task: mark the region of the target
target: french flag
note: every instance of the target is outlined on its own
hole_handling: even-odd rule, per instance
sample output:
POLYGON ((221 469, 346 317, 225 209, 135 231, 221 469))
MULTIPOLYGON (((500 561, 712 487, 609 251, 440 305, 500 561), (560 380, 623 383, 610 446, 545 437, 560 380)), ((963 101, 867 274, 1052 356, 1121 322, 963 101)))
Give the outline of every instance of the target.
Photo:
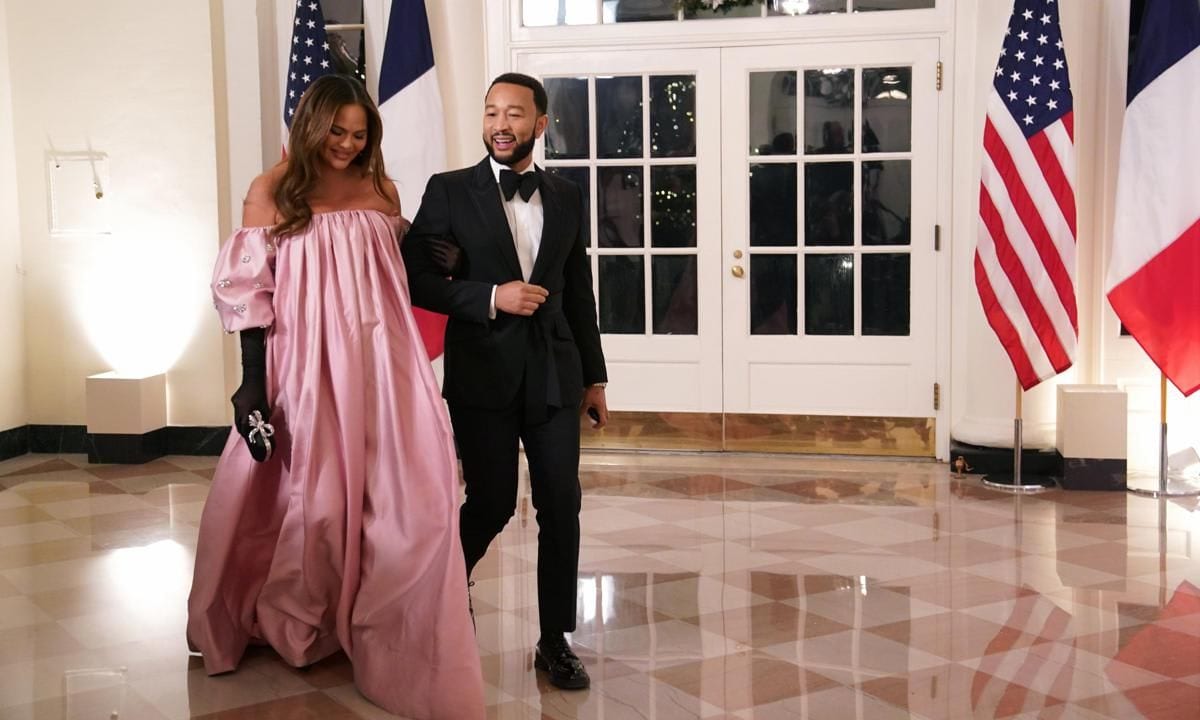
MULTIPOLYGON (((384 126, 382 149, 388 173, 397 184, 403 213, 408 218, 415 217, 427 180, 435 173, 443 171, 446 165, 443 111, 434 63, 433 50, 424 0, 392 0, 379 80, 379 106, 384 126)), ((444 348, 445 316, 414 308, 414 314, 430 359, 440 356, 444 348)))
POLYGON ((1200 3, 1196 0, 1147 0, 1134 65, 1129 78, 1128 98, 1121 148, 1112 254, 1107 281, 1107 296, 1119 319, 1160 369, 1186 397, 1200 388, 1200 3))

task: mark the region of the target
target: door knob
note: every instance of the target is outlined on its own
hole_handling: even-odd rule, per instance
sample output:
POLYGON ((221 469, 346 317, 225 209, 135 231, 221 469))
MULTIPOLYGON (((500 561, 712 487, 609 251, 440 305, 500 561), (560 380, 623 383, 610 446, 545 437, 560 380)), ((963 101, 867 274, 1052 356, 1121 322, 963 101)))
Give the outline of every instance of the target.
POLYGON ((739 249, 740 250, 735 250, 733 253, 733 257, 736 259, 741 259, 743 256, 743 252, 739 249))
POLYGON ((734 265, 731 270, 732 274, 735 278, 740 278, 744 277, 744 271, 743 267, 739 265, 734 265))

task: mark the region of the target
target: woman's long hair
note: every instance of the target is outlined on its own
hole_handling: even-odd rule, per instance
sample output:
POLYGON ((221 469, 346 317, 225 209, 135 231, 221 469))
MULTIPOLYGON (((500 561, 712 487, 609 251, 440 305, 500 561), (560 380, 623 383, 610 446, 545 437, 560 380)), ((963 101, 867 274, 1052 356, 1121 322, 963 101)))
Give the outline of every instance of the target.
POLYGON ((277 236, 285 236, 305 230, 314 214, 307 199, 317 184, 322 152, 337 113, 345 105, 359 105, 364 109, 367 119, 367 140, 364 149, 350 163, 372 178, 375 189, 381 197, 389 198, 384 186, 387 180, 381 149, 382 123, 377 107, 360 82, 354 76, 333 74, 316 79, 304 93, 293 117, 288 143, 286 168, 275 190, 275 204, 281 219, 271 232, 277 236))

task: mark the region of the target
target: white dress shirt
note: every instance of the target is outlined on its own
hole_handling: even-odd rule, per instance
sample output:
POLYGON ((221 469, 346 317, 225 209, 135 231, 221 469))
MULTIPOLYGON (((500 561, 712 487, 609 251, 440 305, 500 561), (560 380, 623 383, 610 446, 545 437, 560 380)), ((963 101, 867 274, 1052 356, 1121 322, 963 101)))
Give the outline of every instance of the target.
MULTIPOLYGON (((529 275, 540 249, 544 219, 544 214, 540 189, 536 190, 527 202, 522 200, 519 193, 515 194, 511 200, 505 200, 499 182, 500 172, 509 168, 488 157, 497 183, 496 190, 499 194, 526 282, 530 280, 529 275), (528 256, 521 258, 523 252, 528 256)), ((496 319, 496 296, 497 286, 493 286, 489 312, 489 318, 496 319)), ((522 174, 536 171, 535 165, 531 162, 522 174)))

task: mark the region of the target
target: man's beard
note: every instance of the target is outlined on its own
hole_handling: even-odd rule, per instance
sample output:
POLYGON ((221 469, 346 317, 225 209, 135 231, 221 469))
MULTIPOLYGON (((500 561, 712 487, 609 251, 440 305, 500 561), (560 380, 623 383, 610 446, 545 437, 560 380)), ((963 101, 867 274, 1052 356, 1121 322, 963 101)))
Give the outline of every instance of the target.
POLYGON ((511 157, 507 160, 503 160, 496 155, 491 144, 485 138, 484 143, 490 157, 498 163, 510 167, 515 166, 530 156, 535 146, 536 138, 532 136, 527 141, 519 143, 513 148, 511 157))

